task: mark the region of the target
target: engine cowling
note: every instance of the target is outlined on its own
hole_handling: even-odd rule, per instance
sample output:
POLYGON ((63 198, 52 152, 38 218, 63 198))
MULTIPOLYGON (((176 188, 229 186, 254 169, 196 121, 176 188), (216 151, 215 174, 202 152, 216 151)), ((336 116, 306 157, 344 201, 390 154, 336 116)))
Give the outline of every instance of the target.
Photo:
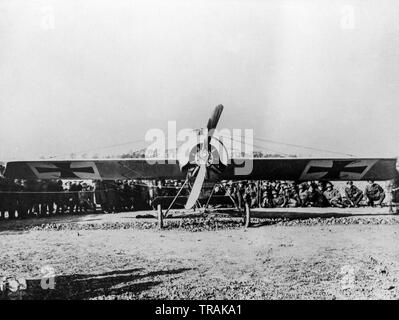
MULTIPOLYGON (((179 149, 178 154, 178 159, 180 167, 182 171, 186 171, 190 174, 195 168, 204 164, 207 166, 208 179, 212 179, 212 177, 219 175, 227 166, 230 158, 227 149, 219 139, 214 136, 210 140, 208 148, 210 150, 204 150, 203 143, 196 143, 184 149, 179 149)), ((205 139, 200 137, 198 141, 202 141, 205 139)))

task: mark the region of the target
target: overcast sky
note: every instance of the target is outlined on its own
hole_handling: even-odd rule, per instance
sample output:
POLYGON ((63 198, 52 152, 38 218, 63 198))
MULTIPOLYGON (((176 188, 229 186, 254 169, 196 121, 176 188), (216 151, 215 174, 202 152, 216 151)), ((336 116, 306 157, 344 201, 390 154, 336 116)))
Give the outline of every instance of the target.
MULTIPOLYGON (((0 0, 0 160, 33 158, 81 151, 143 139, 148 128, 166 128, 167 120, 176 120, 179 128, 205 126, 213 107, 221 103, 225 108, 220 124, 221 128, 253 128, 256 137, 364 156, 399 156, 399 3, 395 1, 193 1, 105 1, 94 0, 30 1, 0 0)), ((329 156, 322 152, 297 149, 254 141, 276 151, 329 156)), ((130 151, 140 145, 123 145, 118 150, 130 151)), ((109 148, 98 153, 116 153, 109 148)))

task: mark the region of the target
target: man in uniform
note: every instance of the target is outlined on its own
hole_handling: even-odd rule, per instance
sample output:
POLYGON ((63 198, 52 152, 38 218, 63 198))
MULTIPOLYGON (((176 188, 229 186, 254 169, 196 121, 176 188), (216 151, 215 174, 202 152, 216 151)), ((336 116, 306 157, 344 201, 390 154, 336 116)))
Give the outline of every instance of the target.
POLYGON ((296 207, 300 206, 301 202, 297 189, 296 183, 292 183, 290 184, 289 184, 286 190, 286 193, 288 197, 288 202, 287 206, 290 207, 296 207))
POLYGON ((95 203, 101 206, 101 209, 104 213, 106 210, 106 195, 104 183, 100 180, 95 180, 94 183, 94 187, 95 203))
POLYGON ((118 188, 117 181, 108 180, 110 181, 105 181, 106 190, 107 204, 108 213, 117 213, 119 209, 118 208, 118 188))
POLYGON ((133 196, 133 191, 128 182, 128 180, 124 180, 121 189, 122 187, 123 210, 131 211, 133 208, 134 199, 133 196))
POLYGON ((69 213, 71 214, 75 212, 78 213, 79 210, 80 212, 79 199, 79 191, 83 190, 82 189, 81 185, 74 181, 70 184, 69 189, 69 199, 68 203, 69 207, 69 213))
POLYGON ((55 204, 57 201, 58 182, 53 180, 48 181, 47 193, 48 191, 47 198, 47 204, 49 215, 56 213, 55 208, 55 204))
POLYGON ((272 197, 273 197, 272 201, 273 207, 285 207, 287 204, 288 200, 286 196, 282 193, 279 194, 276 190, 273 190, 272 193, 272 197))
POLYGON ((56 209, 56 213, 61 214, 65 213, 64 212, 64 209, 66 197, 63 186, 62 180, 58 180, 56 184, 54 185, 55 197, 56 209))
POLYGON ((316 183, 311 183, 308 190, 308 199, 311 206, 320 207, 326 207, 330 204, 329 203, 321 191, 322 189, 319 185, 319 188, 316 183))
POLYGON ((40 214, 40 203, 41 195, 40 197, 41 180, 33 179, 27 181, 26 188, 27 192, 28 192, 26 200, 27 202, 28 210, 28 214, 32 216, 35 215, 39 216, 40 214))
POLYGON ((385 193, 382 187, 378 184, 373 181, 368 181, 368 185, 366 187, 365 191, 365 195, 368 201, 368 205, 373 206, 374 206, 374 202, 377 201, 377 205, 381 207, 382 207, 382 202, 384 201, 385 197, 385 193))
POLYGON ((262 189, 261 187, 262 195, 262 207, 266 208, 267 207, 271 207, 272 205, 272 187, 269 181, 267 181, 262 183, 262 189))
POLYGON ((18 207, 18 180, 12 181, 14 180, 8 179, 7 180, 7 192, 5 201, 7 210, 9 215, 8 219, 15 219, 18 207))
POLYGON ((345 188, 345 192, 347 200, 348 201, 350 206, 353 207, 358 207, 360 202, 363 198, 363 193, 359 188, 354 185, 352 181, 348 181, 347 183, 347 187, 345 188))
POLYGON ((16 192, 17 210, 19 219, 22 219, 26 218, 27 214, 27 210, 26 203, 27 203, 26 198, 26 194, 25 192, 26 190, 25 186, 24 181, 16 179, 14 182, 14 188, 16 192))
POLYGON ((82 183, 82 190, 78 192, 79 200, 79 206, 82 212, 86 213, 89 210, 93 210, 94 206, 94 204, 91 200, 91 193, 87 184, 86 183, 82 183))
POLYGON ((301 206, 304 207, 308 206, 310 205, 309 200, 309 192, 307 188, 307 184, 303 183, 301 183, 298 187, 298 193, 300 201, 301 206))
POLYGON ((397 171, 395 176, 393 180, 390 181, 388 186, 390 194, 389 209, 389 213, 399 214, 399 206, 398 208, 399 200, 399 172, 397 171), (393 207, 397 207, 394 211, 393 207))
POLYGON ((323 194, 329 203, 332 207, 337 207, 342 208, 344 207, 341 195, 339 191, 335 188, 333 186, 331 182, 328 182, 326 185, 326 189, 323 194))
POLYGON ((154 198, 159 197, 166 196, 166 188, 164 188, 165 182, 162 180, 158 180, 157 183, 157 185, 154 191, 154 198))
POLYGON ((251 208, 253 208, 257 206, 257 189, 254 183, 250 182, 245 189, 245 196, 251 208))
POLYGON ((244 206, 244 198, 245 188, 244 183, 240 181, 236 187, 234 191, 235 191, 235 199, 237 199, 238 208, 241 210, 244 206))
POLYGON ((4 177, 0 176, 0 219, 5 219, 6 206, 6 202, 7 192, 6 194, 7 189, 7 185, 6 180, 4 177))

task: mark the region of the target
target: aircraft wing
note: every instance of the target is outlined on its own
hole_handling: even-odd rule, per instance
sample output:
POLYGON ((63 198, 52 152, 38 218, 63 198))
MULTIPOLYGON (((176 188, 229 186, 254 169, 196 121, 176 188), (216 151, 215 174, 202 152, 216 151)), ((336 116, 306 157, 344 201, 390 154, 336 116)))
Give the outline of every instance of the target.
POLYGON ((396 158, 348 158, 316 159, 310 158, 306 159, 302 158, 258 158, 248 159, 231 159, 232 164, 228 166, 222 173, 220 179, 225 180, 238 180, 242 179, 257 180, 294 180, 298 181, 321 180, 328 180, 332 181, 341 180, 388 180, 393 179, 396 173, 396 158))
POLYGON ((29 161, 14 161, 6 163, 6 168, 4 174, 5 178, 18 179, 46 179, 95 180, 100 179, 104 180, 129 179, 185 179, 185 174, 181 171, 177 161, 165 160, 164 163, 151 163, 148 159, 129 159, 73 160, 51 160, 29 161))
MULTIPOLYGON (((221 173, 211 174, 209 178, 213 180, 292 180, 298 181, 319 180, 389 180, 394 178, 396 173, 396 158, 336 158, 332 159, 294 158, 247 158, 243 159, 233 159, 221 173)), ((97 159, 93 160, 50 160, 28 161, 13 161, 7 163, 4 175, 6 178, 19 179, 73 179, 77 180, 92 179, 114 180, 119 179, 177 179, 182 180, 186 178, 186 170, 181 170, 177 161, 167 160, 162 163, 158 162, 152 163, 147 159, 97 159)))

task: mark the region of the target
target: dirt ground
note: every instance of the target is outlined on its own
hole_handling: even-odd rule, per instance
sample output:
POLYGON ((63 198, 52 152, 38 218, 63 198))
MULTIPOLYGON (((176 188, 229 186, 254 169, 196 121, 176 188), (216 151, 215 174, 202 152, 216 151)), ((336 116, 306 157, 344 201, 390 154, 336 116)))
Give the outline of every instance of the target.
POLYGON ((360 210, 351 213, 347 211, 333 212, 306 209, 299 218, 300 211, 288 209, 285 213, 294 216, 294 220, 273 220, 279 212, 266 212, 269 223, 259 223, 248 229, 241 228, 239 218, 228 224, 219 219, 217 227, 211 230, 182 228, 181 218, 178 227, 171 227, 165 230, 157 230, 152 219, 142 219, 150 224, 146 227, 138 226, 131 223, 140 214, 96 215, 16 221, 0 221, 0 276, 27 279, 27 289, 7 296, 13 299, 256 299, 399 299, 399 219, 380 211, 360 210), (54 280, 54 289, 42 289, 43 284, 51 287, 54 280), (334 213, 344 217, 329 218, 334 213))

